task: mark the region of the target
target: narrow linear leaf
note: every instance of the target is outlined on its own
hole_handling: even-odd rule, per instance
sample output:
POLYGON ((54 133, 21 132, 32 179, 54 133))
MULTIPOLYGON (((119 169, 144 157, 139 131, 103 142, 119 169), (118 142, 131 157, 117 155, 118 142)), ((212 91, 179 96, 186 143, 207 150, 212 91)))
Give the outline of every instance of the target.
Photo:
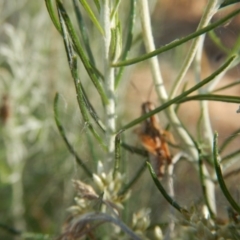
POLYGON ((139 57, 127 60, 122 62, 114 63, 113 62, 112 67, 118 67, 125 66, 137 63, 145 60, 155 56, 169 50, 181 45, 182 44, 205 33, 221 25, 238 14, 240 13, 240 9, 237 10, 231 13, 225 17, 211 24, 206 27, 199 30, 179 40, 175 40, 172 42, 164 46, 157 49, 152 52, 145 54, 139 57))
POLYGON ((219 8, 223 8, 228 6, 232 4, 239 3, 239 0, 225 0, 220 6, 219 8))
POLYGON ((94 0, 95 5, 98 11, 99 12, 100 12, 101 6, 99 0, 94 0))
MULTIPOLYGON (((81 81, 79 79, 77 71, 77 66, 74 66, 72 72, 73 70, 73 76, 75 84, 75 88, 76 88, 78 104, 82 115, 86 125, 88 128, 92 133, 95 138, 99 143, 106 152, 107 148, 103 140, 95 130, 93 127, 93 126, 90 121, 88 114, 88 108, 86 107, 86 103, 85 103, 83 94, 81 81)), ((76 62, 76 64, 73 64, 73 66, 77 64, 76 59, 77 58, 73 58, 73 62, 76 62)))
POLYGON ((45 0, 45 2, 48 12, 53 23, 55 27, 59 32, 60 33, 61 33, 61 29, 60 24, 57 18, 57 16, 54 11, 53 3, 51 2, 54 0, 45 0))
POLYGON ((90 40, 89 40, 86 27, 78 4, 78 0, 71 0, 73 1, 73 5, 74 7, 75 13, 80 31, 83 41, 85 48, 87 52, 89 58, 93 65, 95 66, 95 62, 94 57, 92 53, 92 52, 89 42, 90 44, 90 40))
POLYGON ((121 2, 121 0, 116 0, 115 3, 115 7, 114 5, 113 10, 111 14, 111 15, 110 19, 111 18, 112 21, 115 16, 118 10, 119 6, 121 2))
POLYGON ((208 77, 197 84, 188 90, 187 90, 176 97, 168 101, 160 106, 149 112, 134 120, 122 127, 120 131, 124 131, 136 125, 150 117, 159 112, 165 109, 171 105, 178 102, 182 101, 186 96, 200 88, 211 81, 212 80, 223 71, 234 61, 235 57, 234 55, 233 57, 229 58, 222 66, 208 77))
POLYGON ((102 101, 104 105, 108 103, 108 99, 105 93, 102 85, 101 85, 99 80, 96 75, 95 71, 87 58, 85 54, 78 38, 77 35, 74 30, 71 22, 60 0, 56 0, 57 2, 57 6, 58 10, 59 18, 61 17, 63 20, 64 21, 64 25, 66 25, 68 33, 73 43, 75 50, 79 56, 89 76, 97 90, 101 97, 102 101))
POLYGON ((224 46, 221 40, 216 34, 214 30, 212 30, 208 32, 208 34, 210 37, 210 38, 217 47, 225 53, 227 54, 231 51, 229 49, 224 46))
POLYGON ((176 201, 171 198, 165 190, 162 185, 158 179, 156 174, 153 169, 150 163, 148 162, 147 161, 147 165, 152 178, 159 191, 160 191, 163 196, 168 202, 168 203, 181 213, 184 213, 182 214, 187 215, 188 213, 188 211, 180 206, 176 201))
POLYGON ((88 110, 88 111, 93 119, 103 132, 107 131, 105 126, 99 117, 97 113, 92 105, 89 100, 82 85, 81 86, 82 91, 85 104, 88 110))
POLYGON ((104 32, 100 24, 95 15, 86 1, 87 0, 79 0, 82 5, 88 14, 89 18, 91 19, 93 23, 100 32, 103 36, 104 34, 104 32))
POLYGON ((59 119, 58 106, 57 108, 58 103, 58 99, 59 97, 58 92, 55 96, 54 101, 54 116, 56 124, 60 134, 64 141, 70 153, 75 157, 76 161, 79 165, 85 172, 89 177, 92 177, 92 173, 84 163, 84 162, 78 155, 75 151, 74 149, 68 140, 66 136, 65 131, 59 119))
POLYGON ((224 164, 230 160, 231 159, 235 157, 240 154, 240 150, 237 150, 227 155, 222 158, 221 163, 224 164))
POLYGON ((100 144, 104 150, 106 150, 106 146, 101 138, 95 130, 90 122, 88 115, 87 105, 85 101, 83 92, 82 90, 83 88, 79 79, 77 68, 77 59, 73 49, 72 44, 69 39, 69 37, 66 26, 61 14, 59 14, 60 23, 63 36, 64 44, 67 55, 68 61, 72 76, 74 80, 75 87, 77 94, 77 98, 80 110, 86 125, 91 132, 95 138, 100 144))
POLYGON ((212 91, 212 93, 214 93, 222 90, 227 89, 236 85, 240 84, 240 81, 237 81, 230 84, 226 84, 228 85, 223 86, 212 91))
POLYGON ((187 97, 186 97, 178 102, 178 103, 182 103, 195 100, 200 101, 206 100, 211 101, 229 102, 230 103, 240 103, 240 97, 236 96, 224 95, 204 94, 197 94, 199 95, 195 95, 187 97))
POLYGON ((123 142, 122 141, 121 145, 123 148, 134 154, 136 154, 146 157, 148 156, 148 152, 146 150, 139 148, 138 148, 134 146, 132 146, 123 142))
POLYGON ((222 144, 220 148, 219 149, 219 153, 221 154, 226 147, 237 137, 239 137, 240 133, 240 127, 239 129, 235 131, 231 134, 230 135, 222 144))
POLYGON ((240 214, 240 208, 238 204, 235 201, 232 196, 229 192, 226 186, 225 182, 223 178, 221 169, 218 158, 218 143, 217 138, 218 140, 218 134, 216 133, 214 134, 213 149, 213 154, 215 170, 217 177, 219 185, 224 195, 230 204, 233 208, 234 209, 240 214))
POLYGON ((139 168, 136 173, 135 175, 129 182, 119 193, 119 195, 124 195, 137 181, 139 179, 146 168, 146 163, 144 162, 139 168))
POLYGON ((224 175, 224 179, 226 179, 234 175, 236 175, 240 173, 240 168, 236 168, 238 169, 235 169, 229 172, 224 175))
MULTIPOLYGON (((132 45, 133 37, 133 29, 135 21, 136 15, 136 0, 131 0, 130 3, 130 14, 128 22, 128 27, 127 38, 125 46, 121 57, 121 61, 124 61, 127 57, 129 52, 132 45)), ((115 89, 117 88, 119 84, 125 68, 124 67, 120 67, 116 77, 115 84, 115 89)))

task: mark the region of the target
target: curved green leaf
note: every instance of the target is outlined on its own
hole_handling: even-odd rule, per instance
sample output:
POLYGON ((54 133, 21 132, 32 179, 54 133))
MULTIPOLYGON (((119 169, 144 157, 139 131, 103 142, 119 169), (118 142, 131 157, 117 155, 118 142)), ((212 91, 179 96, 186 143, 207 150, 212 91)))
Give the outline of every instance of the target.
POLYGON ((152 52, 148 53, 136 58, 130 59, 125 61, 112 64, 113 67, 118 67, 125 66, 137 63, 145 60, 160 54, 171 49, 176 47, 186 42, 203 34, 221 25, 238 14, 240 13, 240 9, 237 10, 231 13, 225 17, 211 24, 206 27, 199 30, 179 40, 175 40, 172 42, 164 46, 157 49, 152 52))
POLYGON ((82 167, 86 174, 90 177, 92 177, 92 173, 84 163, 84 162, 78 155, 75 151, 74 149, 68 140, 66 136, 65 131, 59 119, 58 106, 57 108, 58 102, 59 97, 58 92, 55 96, 54 101, 54 116, 56 124, 60 134, 62 137, 69 151, 75 158, 78 164, 82 167))
POLYGON ((240 97, 238 96, 223 95, 205 94, 197 94, 199 95, 195 95, 187 97, 186 96, 183 100, 182 98, 178 103, 182 103, 195 100, 200 101, 205 101, 203 100, 212 101, 228 102, 231 103, 240 103, 240 97))
POLYGON ((221 168, 218 159, 218 146, 217 148, 218 142, 217 143, 218 134, 216 133, 214 134, 213 151, 213 156, 214 160, 215 170, 218 180, 218 182, 223 193, 226 198, 232 207, 240 214, 240 207, 235 201, 230 193, 227 188, 225 182, 223 178, 221 168))
POLYGON ((158 189, 166 200, 177 210, 181 213, 185 214, 186 216, 188 213, 188 211, 179 205, 176 201, 171 198, 165 190, 162 185, 158 179, 156 174, 153 169, 150 163, 148 162, 147 161, 147 165, 153 180, 158 189))
POLYGON ((61 33, 61 29, 60 24, 57 18, 57 16, 54 11, 53 3, 51 2, 54 0, 45 0, 45 2, 48 12, 53 23, 56 28, 59 32, 60 33, 61 33))
POLYGON ((60 25, 64 25, 63 24, 67 27, 67 33, 71 39, 73 43, 75 50, 81 59, 82 62, 89 76, 97 90, 101 97, 103 104, 107 104, 108 103, 108 99, 106 95, 102 85, 101 85, 99 80, 96 75, 95 71, 85 54, 82 47, 80 42, 70 20, 67 13, 60 0, 57 0, 57 7, 60 20, 60 21, 64 22, 60 25))
POLYGON ((87 0, 79 0, 84 8, 88 14, 89 18, 91 19, 93 23, 100 32, 103 36, 104 34, 104 32, 100 24, 95 15, 86 1, 87 0))

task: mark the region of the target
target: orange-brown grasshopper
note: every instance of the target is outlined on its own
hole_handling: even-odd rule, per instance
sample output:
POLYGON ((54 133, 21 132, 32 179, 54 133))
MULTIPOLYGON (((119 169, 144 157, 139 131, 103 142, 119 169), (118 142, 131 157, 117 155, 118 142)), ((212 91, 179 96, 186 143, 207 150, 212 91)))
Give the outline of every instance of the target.
MULTIPOLYGON (((171 164, 172 160, 167 141, 166 142, 166 137, 169 133, 160 128, 158 116, 154 115, 145 120, 142 124, 140 128, 137 132, 141 141, 141 143, 143 146, 148 152, 150 156, 150 159, 152 159, 154 166, 154 168, 159 178, 160 178, 164 175, 166 167, 171 164)), ((142 104, 142 114, 145 114, 149 112, 155 108, 153 104, 153 103, 149 102, 149 101, 142 104)))

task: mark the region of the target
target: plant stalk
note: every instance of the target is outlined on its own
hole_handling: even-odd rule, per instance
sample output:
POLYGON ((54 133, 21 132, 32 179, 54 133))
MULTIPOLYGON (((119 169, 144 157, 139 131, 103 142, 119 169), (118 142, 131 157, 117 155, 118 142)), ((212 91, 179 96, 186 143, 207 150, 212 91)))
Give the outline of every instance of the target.
POLYGON ((112 160, 114 156, 115 140, 115 135, 114 133, 116 129, 116 123, 115 119, 116 115, 115 110, 115 103, 114 72, 114 68, 111 67, 111 62, 109 50, 110 50, 111 36, 111 1, 109 0, 103 0, 103 3, 101 9, 102 24, 104 32, 103 43, 104 41, 104 73, 105 89, 108 100, 108 102, 106 105, 106 137, 108 149, 109 157, 108 155, 108 160, 112 160))

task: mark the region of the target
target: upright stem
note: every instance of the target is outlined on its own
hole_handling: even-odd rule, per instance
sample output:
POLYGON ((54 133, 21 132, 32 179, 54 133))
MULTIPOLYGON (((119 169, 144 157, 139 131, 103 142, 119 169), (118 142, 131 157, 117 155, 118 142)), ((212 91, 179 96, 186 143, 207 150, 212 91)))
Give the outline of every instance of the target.
MULTIPOLYGON (((181 83, 182 83, 183 79, 191 64, 194 58, 197 51, 199 45, 201 41, 201 37, 198 37, 194 39, 187 55, 181 69, 173 86, 170 96, 172 98, 176 95, 181 83)), ((201 29, 207 26, 215 13, 217 12, 218 8, 220 5, 220 1, 218 0, 209 0, 207 5, 205 9, 197 30, 201 29)))
POLYGON ((111 2, 110 0, 103 0, 102 9, 101 7, 102 13, 102 24, 104 32, 104 39, 103 37, 104 45, 104 72, 105 90, 108 98, 108 102, 106 106, 106 134, 109 157, 109 160, 113 159, 114 147, 114 140, 115 136, 114 133, 116 128, 115 117, 115 103, 114 80, 114 68, 111 67, 111 61, 109 52, 111 39, 111 20, 110 16, 111 2))
MULTIPOLYGON (((202 124, 203 138, 209 148, 212 149, 212 138, 213 134, 210 119, 208 106, 208 102, 206 101, 200 101, 200 105, 202 113, 202 124)), ((217 208, 216 210, 215 188, 214 182, 210 180, 211 178, 211 172, 209 172, 205 165, 203 163, 202 170, 205 177, 203 180, 206 187, 206 196, 209 203, 211 209, 209 213, 210 216, 211 214, 211 210, 215 215, 217 210, 217 208)), ((200 82, 201 78, 201 62, 205 35, 201 35, 199 38, 199 42, 198 47, 195 58, 195 70, 196 74, 195 75, 197 82, 200 82)), ((205 89, 200 88, 198 93, 205 93, 205 89)))
MULTIPOLYGON (((143 37, 144 43, 147 53, 151 52, 155 50, 155 46, 153 37, 152 33, 150 17, 149 10, 148 1, 146 0, 140 0, 139 3, 140 12, 140 16, 141 20, 143 37)), ((158 60, 157 56, 150 58, 149 61, 151 68, 153 79, 155 84, 155 88, 157 92, 159 99, 161 102, 165 102, 167 100, 168 96, 165 87, 163 83, 163 79, 162 78, 158 60)))

